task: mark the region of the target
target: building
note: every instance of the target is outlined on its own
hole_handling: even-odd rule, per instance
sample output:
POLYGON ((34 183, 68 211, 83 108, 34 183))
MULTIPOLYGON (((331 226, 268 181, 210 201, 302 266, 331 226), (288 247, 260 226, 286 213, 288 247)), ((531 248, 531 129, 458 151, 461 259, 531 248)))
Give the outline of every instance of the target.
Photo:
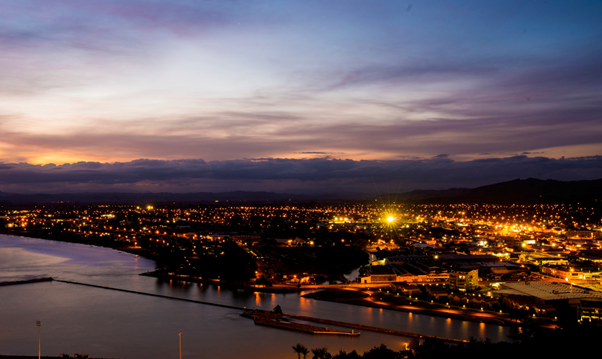
POLYGON ((371 266, 366 268, 365 273, 359 278, 361 283, 367 284, 368 283, 380 283, 395 282, 397 278, 395 271, 387 266, 371 266))
POLYGON ((576 280, 600 280, 602 273, 599 268, 595 267, 569 266, 541 266, 541 273, 554 277, 564 279, 567 281, 576 280))
POLYGON ((448 298, 448 291, 447 287, 431 286, 430 285, 426 287, 426 291, 429 296, 429 298, 436 300, 443 300, 448 298))
POLYGON ((478 285, 478 270, 464 271, 460 270, 458 271, 453 271, 450 273, 449 280, 450 287, 454 289, 458 289, 462 291, 471 291, 477 289, 478 285))

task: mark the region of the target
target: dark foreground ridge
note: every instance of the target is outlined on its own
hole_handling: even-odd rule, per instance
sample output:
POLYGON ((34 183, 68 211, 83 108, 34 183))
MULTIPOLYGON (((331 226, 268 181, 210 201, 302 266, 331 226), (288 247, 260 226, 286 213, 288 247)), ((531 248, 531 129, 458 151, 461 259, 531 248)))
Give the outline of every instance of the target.
MULTIPOLYGON (((52 359, 58 359, 75 358, 96 359, 111 359, 109 358, 96 358, 90 357, 84 354, 76 354, 76 355, 72 357, 68 355, 52 356, 41 356, 41 358, 52 359)), ((0 359, 38 359, 38 356, 16 355, 0 355, 0 359)))

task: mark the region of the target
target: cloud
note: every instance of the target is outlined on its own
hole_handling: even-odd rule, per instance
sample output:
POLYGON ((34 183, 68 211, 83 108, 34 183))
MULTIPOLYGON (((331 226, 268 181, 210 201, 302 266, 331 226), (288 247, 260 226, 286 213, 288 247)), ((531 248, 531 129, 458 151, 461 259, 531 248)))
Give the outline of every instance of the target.
POLYGON ((334 72, 331 76, 334 83, 327 84, 324 89, 329 91, 352 87, 368 85, 381 84, 396 85, 412 83, 426 83, 439 82, 463 76, 469 76, 473 77, 482 76, 489 76, 499 71, 499 69, 488 64, 464 62, 455 64, 452 62, 435 62, 427 61, 427 63, 399 65, 372 65, 357 69, 346 71, 334 72))
POLYGON ((312 193, 341 192, 348 191, 365 192, 384 191, 392 189, 406 191, 417 189, 441 189, 455 187, 474 187, 519 178, 535 177, 543 179, 574 180, 602 178, 602 156, 562 159, 520 156, 501 158, 491 158, 460 162, 441 155, 430 159, 379 161, 364 160, 360 161, 324 158, 301 159, 268 158, 221 161, 205 161, 201 159, 167 160, 140 159, 135 161, 110 163, 90 162, 81 162, 59 165, 33 165, 25 163, 0 164, 0 187, 3 191, 22 192, 140 191, 161 192, 226 191, 239 190, 312 193))
POLYGON ((357 159, 405 159, 428 158, 439 163, 486 156, 501 157, 517 154, 575 157, 598 154, 602 139, 602 53, 598 44, 602 28, 596 15, 600 5, 571 6, 569 17, 562 5, 552 4, 541 12, 541 4, 528 5, 511 1, 495 5, 451 4, 441 1, 435 5, 364 1, 320 2, 211 1, 121 0, 48 0, 41 4, 25 0, 0 3, 0 12, 6 15, 0 21, 0 162, 59 163, 85 161, 113 162, 142 158, 203 158, 208 161, 227 161, 240 158, 283 158, 328 155, 357 159), (447 158, 432 158, 445 153, 447 158))
MULTIPOLYGON (((243 157, 301 157, 305 155, 331 155, 357 159, 392 159, 400 156, 427 157, 446 154, 451 158, 476 158, 488 154, 503 156, 514 154, 542 154, 544 149, 566 146, 598 145, 601 141, 602 127, 599 116, 602 111, 602 104, 588 109, 547 110, 458 120, 442 118, 419 121, 400 119, 383 123, 364 122, 362 115, 350 116, 345 124, 322 117, 312 118, 280 111, 273 112, 253 111, 243 114, 225 111, 178 119, 150 118, 128 121, 98 120, 89 125, 84 124, 59 132, 30 133, 18 128, 28 123, 17 118, 6 118, 0 125, 0 151, 6 147, 6 155, 0 154, 0 159, 11 163, 16 157, 23 161, 36 163, 57 162, 61 163, 83 158, 102 162, 144 157, 167 159, 203 157, 208 160, 225 160, 243 157), (45 158, 49 153, 55 157, 45 158)), ((584 155, 601 155, 595 152, 584 155)))

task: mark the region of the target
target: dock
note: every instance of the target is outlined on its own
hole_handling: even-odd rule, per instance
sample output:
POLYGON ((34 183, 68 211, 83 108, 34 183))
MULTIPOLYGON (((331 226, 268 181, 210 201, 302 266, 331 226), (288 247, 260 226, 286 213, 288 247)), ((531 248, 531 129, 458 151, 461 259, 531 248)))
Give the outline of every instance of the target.
POLYGON ((353 336, 358 336, 362 333, 353 331, 350 332, 341 330, 324 327, 315 326, 307 324, 295 322, 290 319, 294 319, 293 317, 287 314, 277 314, 272 312, 261 310, 246 310, 241 316, 253 319, 255 324, 289 330, 317 335, 330 335, 353 336))

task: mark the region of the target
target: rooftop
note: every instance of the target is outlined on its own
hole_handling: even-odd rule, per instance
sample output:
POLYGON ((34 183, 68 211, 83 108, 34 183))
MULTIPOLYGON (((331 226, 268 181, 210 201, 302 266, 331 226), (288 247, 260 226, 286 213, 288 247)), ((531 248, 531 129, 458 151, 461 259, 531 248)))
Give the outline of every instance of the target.
POLYGON ((509 288, 496 291, 495 293, 506 294, 513 294, 531 296, 546 300, 578 299, 585 298, 598 298, 602 299, 602 293, 580 288, 576 286, 562 283, 538 282, 513 282, 511 283, 504 283, 503 286, 509 288))

